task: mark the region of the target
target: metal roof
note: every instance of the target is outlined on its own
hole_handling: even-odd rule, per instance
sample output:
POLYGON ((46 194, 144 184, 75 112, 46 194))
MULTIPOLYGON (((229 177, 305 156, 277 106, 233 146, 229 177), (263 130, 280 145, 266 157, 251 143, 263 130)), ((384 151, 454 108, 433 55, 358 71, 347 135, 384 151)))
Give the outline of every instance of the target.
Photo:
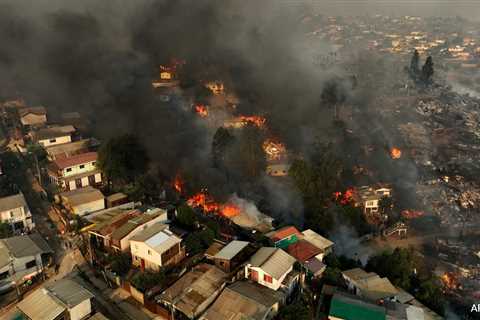
POLYGON ((251 266, 261 268, 262 270, 276 279, 278 279, 282 276, 292 267, 296 260, 291 256, 281 249, 277 248, 267 247, 261 247, 257 252, 251 259, 250 262, 251 266))
POLYGON ((345 319, 368 320, 386 320, 386 313, 385 309, 376 305, 365 302, 361 300, 352 298, 336 293, 333 297, 331 303, 329 315, 333 316, 337 318, 345 319))
POLYGON ((42 140, 60 137, 69 136, 74 132, 77 130, 71 125, 66 125, 64 126, 54 126, 40 129, 34 133, 36 139, 38 140, 42 140))
POLYGON ((22 193, 18 194, 1 198, 0 199, 0 212, 8 211, 14 209, 21 207, 27 207, 27 204, 25 199, 22 193))
POLYGON ((11 256, 18 258, 30 256, 34 256, 40 254, 53 252, 44 239, 38 234, 33 234, 29 235, 18 236, 7 238, 0 240, 5 246, 8 250, 11 256))
POLYGON ((170 248, 174 245, 181 242, 181 239, 175 235, 168 229, 168 225, 158 222, 149 227, 142 231, 138 234, 131 238, 130 241, 134 241, 143 242, 151 248, 160 254, 164 252, 170 248))
POLYGON ((219 259, 229 260, 236 256, 239 253, 246 247, 248 246, 249 242, 243 241, 233 240, 235 241, 232 241, 220 250, 214 257, 214 258, 219 259))
POLYGON ((151 214, 147 213, 145 213, 141 215, 133 218, 128 221, 123 225, 117 229, 112 233, 112 239, 120 240, 122 239, 129 234, 138 227, 160 216, 162 214, 160 213, 155 213, 151 214))
POLYGON ((90 186, 61 193, 60 196, 67 199, 68 203, 72 206, 76 206, 104 199, 104 196, 101 191, 90 186))
POLYGON ((31 320, 53 320, 63 313, 66 309, 59 300, 49 294, 47 290, 43 288, 39 288, 29 295, 24 299, 17 304, 17 308, 31 320))
POLYGON ((328 239, 327 239, 310 229, 309 229, 302 232, 304 239, 312 244, 318 248, 322 250, 325 250, 334 245, 334 243, 328 239))
POLYGON ((86 300, 93 298, 94 296, 93 294, 78 283, 71 279, 62 279, 57 281, 51 285, 46 286, 46 288, 49 292, 49 293, 57 298, 69 308, 72 308, 86 300))

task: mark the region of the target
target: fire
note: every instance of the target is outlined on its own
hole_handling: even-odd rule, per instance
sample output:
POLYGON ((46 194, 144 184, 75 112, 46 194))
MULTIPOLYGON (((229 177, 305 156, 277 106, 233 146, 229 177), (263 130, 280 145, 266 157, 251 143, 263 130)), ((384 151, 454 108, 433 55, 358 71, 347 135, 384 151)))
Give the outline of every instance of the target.
POLYGON ((454 290, 458 288, 459 286, 456 276, 453 273, 449 272, 445 272, 441 277, 441 279, 445 287, 445 289, 450 290, 454 290))
POLYGON ((402 217, 406 218, 407 219, 413 219, 418 218, 424 215, 424 212, 422 211, 414 210, 410 209, 406 209, 401 212, 402 217))
POLYGON ((266 122, 266 118, 259 116, 239 116, 237 119, 245 125, 249 123, 261 128, 264 127, 264 126, 266 122))
POLYGON ((195 105, 195 111, 200 117, 204 117, 203 118, 208 116, 208 107, 204 105, 198 104, 199 105, 195 105))
POLYGON ((402 155, 402 151, 399 149, 395 147, 392 147, 390 151, 390 155, 392 159, 397 159, 401 158, 402 155))
POLYGON ((214 212, 229 218, 239 215, 240 211, 239 207, 231 203, 221 204, 215 202, 213 198, 205 192, 199 192, 191 197, 187 200, 187 204, 192 207, 197 207, 202 208, 203 211, 208 212, 214 212))
POLYGON ((285 145, 280 142, 272 140, 273 139, 267 139, 263 144, 263 148, 264 150, 267 155, 268 160, 278 160, 282 158, 286 153, 286 149, 285 145))
POLYGON ((342 192, 338 191, 334 193, 335 201, 339 202, 340 204, 345 205, 350 204, 353 200, 353 198, 355 191, 353 188, 349 188, 344 192, 342 192))
POLYGON ((180 177, 179 175, 176 175, 173 185, 175 189, 178 193, 182 193, 183 187, 183 182, 180 177))

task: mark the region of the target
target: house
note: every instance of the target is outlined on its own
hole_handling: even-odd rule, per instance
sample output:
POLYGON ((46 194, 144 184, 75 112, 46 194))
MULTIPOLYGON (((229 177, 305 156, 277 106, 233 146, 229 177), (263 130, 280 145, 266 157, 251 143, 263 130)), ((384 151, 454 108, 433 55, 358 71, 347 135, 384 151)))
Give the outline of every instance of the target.
POLYGON ((382 278, 377 274, 372 272, 368 273, 360 268, 356 268, 348 270, 342 272, 343 279, 344 279, 350 292, 354 293, 354 294, 374 302, 386 300, 394 300, 400 292, 391 283, 387 278, 382 278))
POLYGON ((292 164, 288 163, 270 163, 272 164, 267 164, 266 169, 266 171, 267 175, 277 177, 283 177, 288 175, 288 172, 292 164))
POLYGON ((272 319, 277 313, 281 304, 284 299, 283 295, 279 291, 275 291, 254 283, 243 281, 238 281, 226 287, 220 295, 215 301, 199 319, 202 320, 219 320, 242 319, 248 319, 263 320, 272 319))
POLYGON ((145 269, 153 271, 158 271, 163 266, 172 264, 176 264, 185 257, 185 249, 181 245, 181 239, 174 234, 168 229, 168 225, 161 223, 156 223, 138 233, 130 239, 130 246, 132 258, 132 263, 134 266, 138 266, 143 270, 145 269))
POLYGON ((63 204, 63 206, 73 214, 81 216, 93 212, 105 209, 105 198, 101 191, 90 186, 61 193, 55 197, 63 204))
POLYGON ((19 116, 21 124, 26 128, 35 127, 40 127, 45 125, 47 121, 47 112, 44 106, 40 106, 38 107, 31 107, 23 108, 19 109, 19 116))
POLYGON ((111 195, 106 198, 106 203, 108 208, 109 208, 121 205, 127 203, 128 203, 128 196, 122 193, 118 192, 111 195))
POLYGON ((51 260, 53 252, 44 239, 39 234, 35 233, 30 235, 17 236, 0 240, 0 291, 6 290, 16 285, 20 285, 38 275, 42 273, 51 260))
POLYGON ((322 261, 323 255, 323 251, 312 244, 305 240, 301 239, 296 242, 292 244, 290 244, 286 250, 288 254, 295 258, 298 262, 302 263, 313 258, 317 258, 320 261, 322 261))
POLYGON ((245 266, 245 277, 255 282, 274 290, 278 290, 282 287, 288 287, 285 289, 290 290, 295 285, 294 278, 292 283, 282 283, 287 279, 287 275, 293 271, 293 266, 296 260, 291 256, 281 249, 269 247, 261 247, 250 259, 245 266))
POLYGON ((55 145, 68 143, 72 141, 72 134, 77 130, 71 125, 67 125, 65 126, 51 126, 46 128, 42 128, 36 131, 32 134, 36 142, 44 147, 54 146, 55 145))
POLYGON ((70 279, 62 279, 50 284, 36 290, 17 304, 17 308, 23 316, 30 320, 57 320, 61 319, 78 320, 86 319, 92 312, 92 300, 94 295, 74 280, 70 279))
POLYGON ((181 314, 188 319, 192 319, 196 318, 204 312, 208 307, 217 297, 225 286, 227 274, 221 270, 214 266, 202 263, 196 266, 190 271, 185 274, 171 286, 155 298, 156 302, 169 310, 172 314, 172 318, 181 319, 177 314, 181 314))
POLYGON ((66 191, 73 190, 88 186, 96 186, 102 183, 102 173, 96 166, 97 156, 97 152, 89 152, 76 155, 66 158, 54 160, 48 167, 48 173, 51 183, 57 184, 59 188, 66 191))
POLYGON ((218 253, 213 256, 213 260, 216 266, 226 272, 230 272, 237 267, 248 258, 248 253, 252 250, 248 250, 249 242, 244 241, 240 241, 234 240, 221 249, 218 253))
POLYGON ((225 88, 223 83, 219 81, 213 81, 205 83, 205 87, 211 91, 214 95, 219 95, 224 93, 225 88))
POLYGON ((76 141, 67 143, 57 144, 51 144, 45 148, 49 160, 53 161, 57 159, 67 158, 76 155, 88 152, 91 147, 91 139, 83 139, 76 141))
POLYGON ((299 238, 302 235, 298 229, 293 226, 287 226, 277 230, 275 230, 266 234, 266 235, 271 241, 275 247, 285 249, 291 244, 296 242, 299 238))
POLYGON ((330 308, 328 318, 330 320, 386 320, 386 312, 385 308, 374 304, 363 301, 355 297, 336 292, 333 296, 330 304, 330 308))
POLYGON ((322 261, 324 257, 333 251, 333 247, 334 243, 328 239, 327 239, 310 229, 309 229, 302 231, 302 238, 321 250, 322 254, 318 255, 319 260, 322 261))
POLYGON ((0 222, 11 224, 10 225, 15 233, 32 230, 35 225, 32 219, 32 215, 23 194, 21 193, 18 194, 0 198, 0 222))
POLYGON ((364 186, 357 189, 353 196, 354 204, 363 208, 364 213, 367 218, 380 218, 380 203, 382 198, 388 197, 392 197, 392 188, 387 185, 379 184, 374 186, 364 186))
POLYGON ((130 252, 130 239, 149 227, 157 223, 164 223, 168 220, 167 215, 167 211, 162 209, 156 208, 143 213, 142 215, 134 217, 121 226, 117 229, 112 232, 111 238, 112 242, 112 246, 115 250, 123 252, 130 252))

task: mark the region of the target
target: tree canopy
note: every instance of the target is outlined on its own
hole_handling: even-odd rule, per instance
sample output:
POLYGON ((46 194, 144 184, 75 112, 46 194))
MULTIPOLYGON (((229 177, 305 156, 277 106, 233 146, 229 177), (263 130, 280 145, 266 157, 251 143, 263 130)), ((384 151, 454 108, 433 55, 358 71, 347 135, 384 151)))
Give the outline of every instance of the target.
POLYGON ((135 135, 130 134, 127 134, 112 138, 102 145, 98 153, 97 166, 101 169, 108 180, 115 184, 123 184, 135 182, 137 178, 143 175, 147 171, 149 160, 146 150, 135 135))

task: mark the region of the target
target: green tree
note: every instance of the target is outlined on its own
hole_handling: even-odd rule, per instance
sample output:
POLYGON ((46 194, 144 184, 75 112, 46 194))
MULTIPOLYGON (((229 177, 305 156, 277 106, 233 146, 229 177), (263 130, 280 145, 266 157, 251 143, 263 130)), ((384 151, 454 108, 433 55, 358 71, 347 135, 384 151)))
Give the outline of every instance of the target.
POLYGON ((280 308, 279 313, 278 311, 277 319, 282 320, 308 320, 312 318, 310 310, 308 309, 306 305, 303 301, 300 300, 293 303, 284 306, 280 308))
POLYGON ((134 182, 145 173, 148 167, 149 159, 146 150, 135 135, 130 134, 126 134, 111 139, 102 145, 98 153, 98 158, 97 165, 103 172, 109 181, 114 184, 125 184, 134 182))
POLYGON ((141 272, 137 273, 131 280, 131 282, 136 289, 144 293, 150 289, 154 287, 159 285, 163 285, 166 279, 165 273, 163 269, 161 269, 157 272, 153 272, 149 271, 141 272))
POLYGON ((217 129, 214 135, 212 143, 212 159, 214 167, 220 168, 224 165, 223 163, 225 159, 227 149, 231 146, 235 139, 228 129, 221 127, 217 129))
POLYGON ((13 234, 12 228, 10 224, 6 223, 0 222, 0 239, 11 237, 13 234))
POLYGON ((378 273, 381 277, 386 277, 395 285, 407 290, 412 290, 412 277, 414 276, 415 266, 414 254, 413 249, 396 248, 392 252, 386 251, 378 255, 370 257, 367 263, 366 270, 378 273))
POLYGON ((215 238, 215 232, 208 228, 204 228, 206 229, 195 232, 189 234, 185 240, 185 245, 189 253, 193 255, 201 252, 209 247, 213 242, 215 238))
POLYGON ((112 271, 121 276, 125 275, 130 269, 131 261, 131 257, 129 253, 121 253, 119 254, 115 254, 110 257, 110 266, 112 271))
POLYGON ((198 220, 194 211, 191 207, 185 204, 177 208, 177 214, 176 219, 178 223, 184 227, 186 227, 191 230, 193 230, 194 229, 196 225, 198 220))
POLYGON ((434 277, 429 278, 424 280, 420 282, 419 288, 417 294, 415 295, 417 299, 434 310, 438 313, 442 315, 444 314, 445 299, 439 279, 434 277))

